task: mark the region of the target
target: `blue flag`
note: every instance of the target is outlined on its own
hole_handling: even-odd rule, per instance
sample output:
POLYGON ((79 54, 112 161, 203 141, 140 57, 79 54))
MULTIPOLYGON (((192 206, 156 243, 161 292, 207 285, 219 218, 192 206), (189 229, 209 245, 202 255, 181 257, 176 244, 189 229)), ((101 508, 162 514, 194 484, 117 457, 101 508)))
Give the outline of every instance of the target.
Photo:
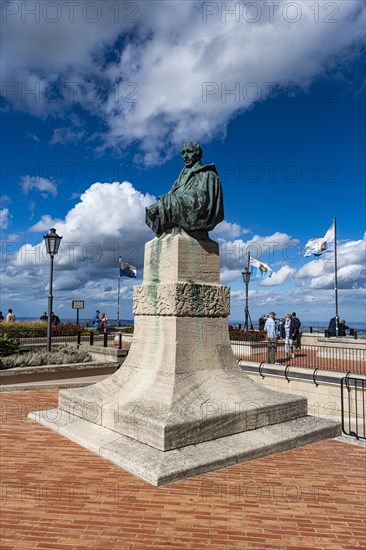
POLYGON ((120 270, 120 276, 123 277, 123 276, 131 278, 136 278, 137 276, 137 271, 135 267, 127 263, 120 260, 119 264, 120 270))

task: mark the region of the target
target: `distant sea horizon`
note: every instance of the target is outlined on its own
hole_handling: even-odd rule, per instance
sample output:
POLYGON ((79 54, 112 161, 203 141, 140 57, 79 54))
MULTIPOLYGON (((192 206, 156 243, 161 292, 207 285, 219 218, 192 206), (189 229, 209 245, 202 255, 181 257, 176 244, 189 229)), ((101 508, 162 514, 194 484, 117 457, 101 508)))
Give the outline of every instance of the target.
MULTIPOLYGON (((311 326, 314 332, 322 332, 328 328, 329 320, 327 321, 301 320, 302 325, 301 327, 303 332, 309 332, 311 326)), ((346 321, 347 326, 351 329, 355 330, 359 335, 366 336, 366 322, 360 321, 346 321)), ((112 328, 118 326, 130 326, 134 323, 133 319, 120 319, 118 324, 117 319, 108 318, 108 326, 112 328)), ((80 318, 79 322, 82 327, 92 326, 92 318, 80 318)), ((17 321, 36 321, 40 319, 37 317, 29 317, 17 317, 17 321)), ((244 325, 244 320, 229 319, 229 324, 234 325, 244 325)), ((61 322, 75 323, 77 318, 61 318, 60 316, 61 322)), ((258 320, 253 320, 253 327, 258 329, 258 320)))

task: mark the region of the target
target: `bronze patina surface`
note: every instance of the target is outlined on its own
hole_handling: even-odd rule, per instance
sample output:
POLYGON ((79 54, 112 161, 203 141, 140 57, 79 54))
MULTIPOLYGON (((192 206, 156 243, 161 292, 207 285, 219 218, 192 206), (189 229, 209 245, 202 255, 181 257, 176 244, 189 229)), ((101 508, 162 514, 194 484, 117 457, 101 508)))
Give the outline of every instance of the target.
POLYGON ((202 150, 198 142, 188 141, 182 145, 181 155, 185 166, 169 192, 158 197, 158 201, 146 209, 146 224, 160 237, 166 230, 176 227, 183 228, 186 232, 199 231, 210 231, 224 219, 223 195, 220 181, 214 164, 201 165, 202 150))

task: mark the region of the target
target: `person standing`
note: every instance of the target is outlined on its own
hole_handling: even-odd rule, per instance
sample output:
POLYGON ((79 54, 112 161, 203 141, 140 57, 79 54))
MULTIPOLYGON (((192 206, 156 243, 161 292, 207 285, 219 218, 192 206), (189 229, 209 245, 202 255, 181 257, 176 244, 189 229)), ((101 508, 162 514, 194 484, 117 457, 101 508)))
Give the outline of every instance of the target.
POLYGON ((2 313, 2 311, 0 311, 0 324, 4 322, 4 317, 2 313))
POLYGON ((55 312, 52 312, 52 316, 51 317, 52 321, 52 325, 56 326, 60 324, 60 320, 58 316, 53 313, 55 312))
POLYGON ((264 331, 264 328, 267 317, 266 314, 263 314, 259 319, 259 323, 258 321, 259 326, 259 330, 260 332, 264 331))
POLYGON ((107 323, 108 319, 105 313, 102 313, 102 315, 100 321, 100 326, 104 333, 107 329, 107 323))
POLYGON ((98 310, 96 310, 96 313, 93 320, 93 326, 97 328, 101 327, 100 326, 100 311, 98 310))
POLYGON ((294 327, 294 332, 292 333, 292 337, 294 344, 295 350, 300 350, 301 348, 301 332, 300 328, 301 326, 301 322, 297 316, 296 317, 296 312, 292 312, 292 318, 295 322, 294 327))
POLYGON ((348 328, 350 327, 346 325, 346 321, 342 319, 339 325, 338 335, 341 337, 347 336, 346 335, 346 330, 350 329, 348 328))
POLYGON ((45 310, 40 318, 40 321, 47 322, 48 320, 48 316, 46 311, 45 310))
POLYGON ((334 317, 330 319, 330 320, 328 328, 328 333, 329 337, 335 337, 337 334, 337 327, 339 332, 339 318, 334 317))
POLYGON ((268 347, 268 363, 274 364, 278 364, 276 362, 277 346, 277 330, 275 320, 276 312, 270 312, 268 317, 265 323, 264 329, 267 333, 268 347))
POLYGON ((286 314, 284 322, 281 328, 281 334, 280 332, 281 337, 285 339, 285 352, 288 357, 291 352, 292 357, 295 358, 293 344, 296 337, 296 324, 295 320, 290 313, 286 314))
POLYGON ((15 315, 13 313, 12 309, 9 309, 6 318, 5 322, 8 323, 14 323, 15 321, 15 315))

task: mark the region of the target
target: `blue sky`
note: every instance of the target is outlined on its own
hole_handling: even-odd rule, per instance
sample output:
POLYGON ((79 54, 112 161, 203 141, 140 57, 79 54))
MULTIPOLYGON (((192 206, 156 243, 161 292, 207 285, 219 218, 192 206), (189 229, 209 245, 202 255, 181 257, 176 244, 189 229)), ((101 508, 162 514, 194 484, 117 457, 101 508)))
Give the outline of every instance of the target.
POLYGON ((116 316, 117 292, 117 260, 119 255, 137 267, 138 280, 122 279, 121 318, 132 318, 132 285, 141 283, 144 244, 154 236, 144 223, 144 209, 160 194, 168 191, 181 170, 180 145, 187 139, 201 141, 204 163, 215 162, 224 190, 225 221, 210 235, 221 244, 221 281, 231 287, 231 320, 243 319, 244 287, 240 274, 248 251, 274 268, 271 279, 250 281, 249 293, 251 318, 274 309, 280 316, 295 309, 300 318, 322 321, 334 316, 333 262, 302 257, 307 239, 324 236, 333 218, 337 217, 339 264, 338 272, 340 316, 350 322, 365 320, 365 114, 364 51, 365 5, 361 0, 276 2, 111 2, 9 2, 2 3, 1 140, 2 165, 1 186, 2 268, 1 311, 11 307, 18 316, 38 316, 47 308, 48 260, 44 252, 43 236, 52 226, 63 236, 62 247, 56 262, 54 282, 54 309, 61 318, 73 317, 72 299, 85 299, 84 317, 91 317, 97 306, 112 318, 116 316))

